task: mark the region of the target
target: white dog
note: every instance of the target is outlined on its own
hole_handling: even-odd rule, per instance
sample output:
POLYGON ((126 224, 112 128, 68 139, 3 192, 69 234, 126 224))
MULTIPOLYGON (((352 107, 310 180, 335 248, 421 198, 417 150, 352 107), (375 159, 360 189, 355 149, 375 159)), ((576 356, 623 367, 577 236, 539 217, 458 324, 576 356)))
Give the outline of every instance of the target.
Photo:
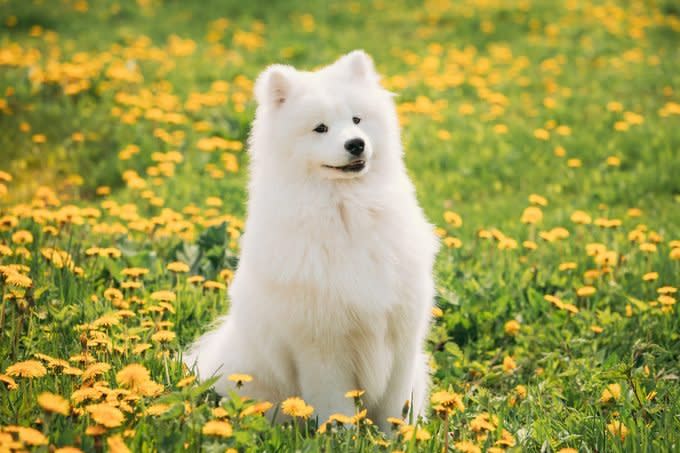
POLYGON ((313 407, 321 423, 334 413, 354 414, 353 400, 344 396, 348 390, 363 389, 369 417, 385 429, 387 416, 399 417, 406 400, 412 401, 415 415, 421 414, 426 404, 429 376, 423 347, 430 320, 434 292, 433 263, 439 244, 419 205, 403 162, 398 119, 391 93, 382 88, 370 57, 362 51, 354 51, 316 72, 304 72, 285 65, 272 65, 259 76, 254 87, 258 106, 250 139, 251 167, 248 211, 240 261, 230 290, 231 312, 192 346, 184 361, 204 379, 220 374, 215 389, 222 394, 235 387, 226 378, 231 373, 248 373, 255 378, 241 389, 246 396, 276 404, 291 396, 300 396, 313 407))

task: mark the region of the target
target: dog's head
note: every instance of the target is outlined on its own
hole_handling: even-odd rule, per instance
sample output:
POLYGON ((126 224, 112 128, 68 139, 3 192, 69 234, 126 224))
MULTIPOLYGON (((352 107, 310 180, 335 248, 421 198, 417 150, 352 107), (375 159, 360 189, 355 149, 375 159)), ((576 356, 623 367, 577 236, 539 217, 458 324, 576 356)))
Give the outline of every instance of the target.
MULTIPOLYGON (((290 66, 274 65, 267 68, 258 78, 255 85, 255 94, 258 105, 256 118, 251 136, 251 149, 254 161, 265 160, 281 167, 292 167, 310 176, 328 179, 343 179, 360 178, 387 156, 380 156, 396 146, 389 141, 398 140, 399 134, 395 110, 391 94, 381 87, 371 58, 364 51, 352 51, 331 65, 314 72, 299 71, 290 66)), ((400 153, 399 145, 392 153, 400 153)))

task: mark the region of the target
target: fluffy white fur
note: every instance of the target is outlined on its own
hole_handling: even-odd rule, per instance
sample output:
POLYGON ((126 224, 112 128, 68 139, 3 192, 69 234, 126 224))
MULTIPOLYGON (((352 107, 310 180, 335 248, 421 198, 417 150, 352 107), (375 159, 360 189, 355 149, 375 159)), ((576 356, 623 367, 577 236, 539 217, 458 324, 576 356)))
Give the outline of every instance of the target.
POLYGON ((255 378, 241 389, 246 396, 277 403, 290 396, 300 396, 314 407, 320 422, 335 412, 353 414, 353 401, 343 396, 350 389, 363 389, 369 417, 385 429, 387 416, 399 416, 406 400, 413 400, 413 409, 418 416, 425 409, 429 379, 423 345, 429 325, 434 288, 432 270, 438 242, 419 205, 403 162, 399 126, 392 95, 380 86, 371 58, 362 51, 354 51, 316 72, 303 72, 289 66, 272 65, 260 75, 254 88, 258 106, 249 144, 251 156, 248 212, 239 266, 230 289, 231 306, 229 314, 220 320, 217 328, 198 339, 183 360, 204 379, 220 374, 215 389, 222 394, 235 387, 225 378, 231 373, 248 373, 255 378), (366 167, 361 172, 345 172, 324 166, 344 166, 353 158, 343 146, 351 138, 364 139, 366 167), (313 131, 321 122, 329 128, 325 134, 313 131))

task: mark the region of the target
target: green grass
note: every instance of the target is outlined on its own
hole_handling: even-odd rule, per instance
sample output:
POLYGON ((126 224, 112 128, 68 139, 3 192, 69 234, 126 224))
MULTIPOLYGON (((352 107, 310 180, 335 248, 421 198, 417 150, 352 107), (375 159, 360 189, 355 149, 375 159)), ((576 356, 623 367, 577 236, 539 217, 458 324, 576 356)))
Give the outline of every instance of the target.
POLYGON ((0 451, 13 439, 38 452, 69 445, 100 452, 122 440, 131 451, 394 451, 458 451, 466 439, 483 451, 495 446, 514 451, 674 451, 680 449, 680 319, 673 292, 661 298, 658 288, 679 286, 680 194, 680 12, 673 2, 469 1, 278 2, 265 8, 258 2, 177 1, 59 2, 0 0, 0 172, 0 336, 0 451), (449 245, 460 238, 462 248, 443 246, 437 262, 438 306, 443 312, 434 321, 427 348, 432 353, 433 389, 460 393, 466 410, 421 422, 430 439, 406 441, 403 435, 384 436, 367 423, 317 434, 314 420, 292 426, 271 425, 259 415, 238 416, 252 402, 220 398, 205 384, 176 385, 188 373, 179 361, 182 349, 229 307, 225 290, 188 282, 189 274, 228 285, 229 271, 235 269, 245 207, 246 151, 234 149, 203 150, 201 139, 222 136, 230 147, 245 142, 254 111, 250 83, 267 64, 281 61, 311 70, 356 47, 372 54, 387 86, 398 93, 407 163, 424 209, 449 245), (130 364, 142 364, 161 389, 129 388, 118 373, 130 364), (233 432, 227 438, 202 433, 218 405, 226 411, 233 432), (72 403, 65 415, 49 412, 37 402, 43 391, 61 395, 72 403), (47 369, 43 377, 11 377, 13 363, 38 359, 47 369), (519 221, 533 193, 547 198, 540 221, 533 225, 519 221), (603 273, 602 256, 589 256, 586 245, 600 242, 617 260, 603 273), (158 164, 156 152, 178 151, 181 162, 158 164), (594 223, 581 226, 570 219, 575 210, 587 211, 594 223), (173 260, 189 264, 190 273, 177 275, 166 269, 173 260), (177 298, 168 305, 151 294, 170 289, 177 298), (625 440, 607 430, 612 421, 626 426, 625 440), (131 266, 149 271, 137 280, 123 274, 131 266), (487 429, 476 428, 484 412, 497 422, 487 429), (602 402, 604 389, 617 383, 617 397, 602 402), (114 414, 100 419, 93 404, 101 402, 114 414), (446 210, 462 216, 460 227, 444 220, 446 210), (544 232, 564 227, 569 236, 558 240, 544 232), (596 226, 597 219, 621 220, 618 227, 596 226), (75 390, 89 388, 93 398, 81 402, 75 390), (140 149, 127 160, 118 154, 131 145, 140 149), (94 246, 119 256, 92 256, 94 246), (589 297, 576 295, 586 285, 597 291, 589 297), (220 79, 229 83, 225 93, 212 84, 220 79), (190 42, 169 46, 172 34, 190 42), (21 274, 31 279, 29 287, 18 286, 21 274), (554 295, 568 306, 550 303, 545 296, 554 295), (48 247, 68 254, 54 260, 48 247), (97 367, 76 360, 83 352, 97 367), (510 320, 519 322, 518 333, 506 326, 510 320), (196 93, 208 94, 196 109, 196 93), (630 208, 641 209, 641 217, 630 216, 630 208), (239 164, 227 170, 224 158, 239 164), (70 360, 68 370, 54 359, 70 360))

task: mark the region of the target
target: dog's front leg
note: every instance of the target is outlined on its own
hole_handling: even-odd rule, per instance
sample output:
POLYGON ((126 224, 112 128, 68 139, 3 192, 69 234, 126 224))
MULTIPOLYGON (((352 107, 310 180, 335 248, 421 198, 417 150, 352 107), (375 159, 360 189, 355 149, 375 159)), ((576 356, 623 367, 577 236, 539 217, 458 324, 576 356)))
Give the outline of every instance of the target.
POLYGON ((343 362, 332 354, 323 354, 319 351, 306 351, 305 356, 298 361, 298 376, 303 399, 314 407, 319 423, 325 422, 331 414, 340 413, 351 416, 354 412, 353 400, 344 396, 347 391, 352 390, 356 386, 351 364, 343 362))

